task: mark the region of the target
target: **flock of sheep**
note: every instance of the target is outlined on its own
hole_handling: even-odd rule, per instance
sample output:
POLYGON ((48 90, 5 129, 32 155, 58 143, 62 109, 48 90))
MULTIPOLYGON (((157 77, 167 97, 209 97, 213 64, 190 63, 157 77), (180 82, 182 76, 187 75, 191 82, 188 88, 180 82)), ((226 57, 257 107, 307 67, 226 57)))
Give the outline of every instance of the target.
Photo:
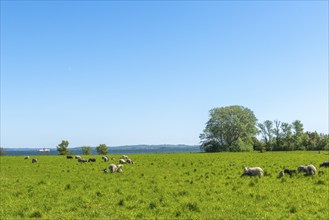
MULTIPOLYGON (((132 164, 134 163, 132 159, 131 159, 126 155, 122 155, 118 162, 119 163, 118 165, 114 164, 110 164, 108 168, 110 173, 119 172, 117 173, 122 173, 123 171, 123 164, 132 164)), ((78 155, 77 155, 74 157, 70 155, 67 155, 66 158, 69 159, 73 159, 73 158, 77 159, 77 161, 81 163, 90 162, 96 162, 96 158, 89 158, 88 160, 78 155)), ((110 159, 106 156, 102 156, 102 160, 107 163, 110 159)), ((37 158, 32 158, 32 163, 36 163, 38 161, 37 158)), ((108 173, 108 171, 106 167, 103 171, 105 174, 108 173)), ((25 156, 24 159, 28 159, 30 158, 29 156, 25 156)), ((116 159, 115 158, 111 158, 112 161, 116 159)))
MULTIPOLYGON (((285 169, 279 172, 278 178, 282 177, 286 174, 291 175, 303 172, 307 175, 315 175, 317 171, 316 167, 311 164, 306 166, 304 165, 300 165, 297 170, 293 170, 285 169)), ((110 164, 108 168, 110 173, 119 172, 117 173, 122 173, 123 171, 123 164, 133 164, 134 162, 126 155, 122 155, 118 162, 120 163, 118 165, 114 164, 110 164)), ((244 167, 243 170, 243 174, 240 176, 258 176, 260 177, 264 175, 262 168, 258 167, 244 167)), ((96 158, 89 158, 88 160, 77 155, 74 157, 80 162, 84 163, 85 162, 96 162, 96 158)), ((326 161, 321 164, 320 163, 320 167, 329 167, 329 161, 326 161)), ((102 160, 107 163, 110 159, 106 156, 102 156, 102 160)), ((32 163, 36 163, 37 159, 36 158, 32 158, 32 163)), ((103 171, 105 174, 109 172, 106 167, 103 171)), ((69 159, 73 159, 73 156, 68 155, 66 158, 69 159)), ((25 156, 24 159, 29 159, 29 156, 25 156)), ((319 171, 319 174, 323 173, 323 171, 319 171)), ((234 164, 230 164, 230 166, 236 165, 234 164)), ((116 160, 113 158, 111 158, 111 160, 116 160)))
MULTIPOLYGON (((304 165, 300 165, 297 170, 298 171, 294 170, 285 169, 279 172, 278 178, 280 178, 287 174, 290 176, 293 174, 304 172, 306 175, 315 175, 317 171, 315 166, 311 164, 306 166, 304 165)), ((262 168, 258 167, 243 167, 244 171, 242 175, 240 176, 259 176, 259 177, 263 176, 263 172, 262 168)), ((320 163, 320 167, 329 167, 329 161, 326 161, 321 164, 320 163)), ((319 173, 320 175, 320 172, 323 173, 323 171, 319 171, 319 173)))

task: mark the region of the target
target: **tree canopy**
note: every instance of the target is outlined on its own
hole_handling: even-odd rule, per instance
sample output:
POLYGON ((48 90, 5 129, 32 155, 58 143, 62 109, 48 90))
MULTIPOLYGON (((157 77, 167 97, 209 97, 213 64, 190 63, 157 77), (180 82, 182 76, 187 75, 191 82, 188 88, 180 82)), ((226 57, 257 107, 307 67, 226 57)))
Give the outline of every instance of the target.
POLYGON ((96 147, 96 151, 97 151, 99 155, 106 155, 108 152, 108 146, 107 148, 106 144, 100 144, 100 145, 96 147))
POLYGON ((66 140, 62 140, 62 142, 57 146, 57 150, 59 153, 59 155, 65 155, 69 154, 69 152, 68 148, 69 142, 66 140))
POLYGON ((250 109, 240 106, 234 105, 236 106, 232 106, 216 108, 210 110, 210 118, 206 124, 206 128, 202 131, 204 132, 200 135, 201 143, 201 149, 207 152, 232 151, 243 151, 252 150, 253 144, 252 138, 258 133, 256 126, 257 119, 254 114, 250 109))

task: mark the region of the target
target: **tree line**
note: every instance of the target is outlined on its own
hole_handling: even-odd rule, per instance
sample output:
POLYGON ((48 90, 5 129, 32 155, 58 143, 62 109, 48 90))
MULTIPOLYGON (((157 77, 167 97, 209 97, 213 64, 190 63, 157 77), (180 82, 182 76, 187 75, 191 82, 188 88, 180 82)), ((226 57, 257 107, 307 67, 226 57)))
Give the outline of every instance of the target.
POLYGON ((225 107, 215 108, 210 110, 210 117, 203 132, 200 136, 201 143, 200 147, 202 151, 209 152, 232 151, 230 152, 241 151, 249 151, 253 150, 264 151, 280 151, 303 150, 329 150, 329 134, 320 134, 315 131, 314 132, 304 131, 303 125, 300 120, 294 120, 291 124, 277 120, 272 121, 268 120, 261 123, 257 123, 257 119, 251 110, 242 106, 229 106, 225 107))
MULTIPOLYGON (((70 152, 68 148, 69 142, 66 140, 62 140, 62 142, 57 146, 57 150, 60 156, 61 155, 66 155, 70 154, 70 152)), ((105 144, 100 144, 100 145, 96 147, 96 150, 99 155, 106 155, 108 152, 108 146, 105 144)), ((81 148, 83 155, 90 155, 91 153, 91 147, 89 146, 83 146, 81 148)))

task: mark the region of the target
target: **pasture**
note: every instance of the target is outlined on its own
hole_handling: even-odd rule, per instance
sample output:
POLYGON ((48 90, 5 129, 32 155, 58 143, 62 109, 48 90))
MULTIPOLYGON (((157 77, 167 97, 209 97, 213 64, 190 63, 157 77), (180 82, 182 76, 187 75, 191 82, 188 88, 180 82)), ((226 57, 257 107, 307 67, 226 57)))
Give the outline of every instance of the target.
POLYGON ((108 167, 110 163, 118 163, 120 155, 108 155, 116 161, 103 162, 100 156, 83 156, 87 158, 94 157, 98 160, 94 163, 78 163, 76 159, 67 159, 63 156, 37 156, 38 162, 32 164, 31 159, 25 160, 23 156, 7 156, 1 157, 1 174, 0 178, 1 196, 0 219, 26 219, 31 218, 54 219, 201 219, 329 219, 329 205, 329 168, 319 168, 319 164, 328 159, 328 155, 316 152, 274 152, 254 153, 188 153, 166 154, 143 154, 127 155, 134 160, 134 164, 123 164, 123 173, 103 174, 103 169, 108 167), (300 165, 314 164, 318 171, 324 171, 321 175, 317 172, 315 176, 305 176, 301 174, 277 178, 279 172, 283 169, 296 169, 300 165), (260 166, 264 172, 264 176, 260 178, 247 176, 240 177, 243 172, 242 166, 260 166))

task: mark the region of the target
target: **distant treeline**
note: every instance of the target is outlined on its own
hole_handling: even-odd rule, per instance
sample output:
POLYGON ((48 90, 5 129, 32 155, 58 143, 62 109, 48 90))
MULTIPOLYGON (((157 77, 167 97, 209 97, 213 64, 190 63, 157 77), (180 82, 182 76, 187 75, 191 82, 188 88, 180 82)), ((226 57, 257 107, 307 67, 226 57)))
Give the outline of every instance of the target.
POLYGON ((259 123, 258 127, 263 138, 259 140, 255 138, 254 141, 254 150, 258 150, 260 151, 264 150, 269 151, 281 151, 304 150, 329 150, 329 134, 320 134, 315 131, 313 132, 306 131, 305 133, 303 130, 303 124, 298 119, 291 124, 285 123, 275 120, 274 122, 267 120, 263 123, 259 123))
MULTIPOLYGON (((190 152, 200 152, 200 146, 187 146, 189 145, 175 147, 174 145, 170 146, 161 147, 160 145, 156 147, 149 146, 151 147, 108 147, 108 154, 136 154, 159 153, 169 153, 190 152)), ((8 148, 5 149, 1 148, 2 155, 12 156, 35 155, 58 155, 59 153, 56 148, 51 148, 49 152, 41 152, 35 148, 31 149, 25 148, 24 149, 12 148, 14 149, 8 148)), ((84 153, 81 146, 74 148, 68 148, 68 154, 75 155, 83 155, 84 153)), ((95 147, 91 147, 90 155, 97 155, 98 153, 95 147)))

